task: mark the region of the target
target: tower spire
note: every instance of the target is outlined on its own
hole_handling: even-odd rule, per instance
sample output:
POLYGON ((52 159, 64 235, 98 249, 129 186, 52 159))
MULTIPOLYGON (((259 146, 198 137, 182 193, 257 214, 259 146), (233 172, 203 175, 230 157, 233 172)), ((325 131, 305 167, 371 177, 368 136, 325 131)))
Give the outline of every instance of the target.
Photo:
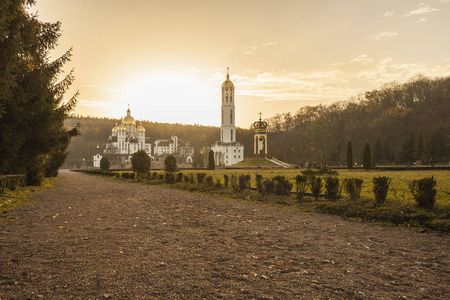
POLYGON ((227 80, 229 80, 229 67, 227 67, 227 80))

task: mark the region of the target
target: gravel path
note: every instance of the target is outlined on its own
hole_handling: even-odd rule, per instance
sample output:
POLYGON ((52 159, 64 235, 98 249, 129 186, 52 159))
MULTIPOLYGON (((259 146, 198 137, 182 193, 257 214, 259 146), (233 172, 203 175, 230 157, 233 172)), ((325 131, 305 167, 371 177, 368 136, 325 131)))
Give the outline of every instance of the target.
POLYGON ((62 171, 56 185, 44 193, 33 195, 34 203, 11 212, 13 219, 0 229, 0 299, 263 299, 396 299, 403 297, 410 299, 448 299, 450 294, 450 245, 448 236, 436 234, 420 234, 408 229, 378 226, 361 222, 348 222, 338 217, 316 214, 310 215, 278 208, 218 198, 161 187, 149 186, 107 178, 100 178, 78 173, 62 171))

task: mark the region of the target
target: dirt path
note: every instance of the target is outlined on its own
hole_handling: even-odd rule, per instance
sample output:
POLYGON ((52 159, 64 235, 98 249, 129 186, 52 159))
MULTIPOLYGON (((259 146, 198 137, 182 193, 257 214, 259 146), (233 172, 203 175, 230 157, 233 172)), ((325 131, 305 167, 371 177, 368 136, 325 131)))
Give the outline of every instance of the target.
POLYGON ((360 222, 347 222, 338 217, 315 214, 309 215, 277 208, 211 197, 198 194, 63 171, 55 187, 44 193, 35 195, 35 203, 12 212, 13 220, 0 229, 0 299, 155 299, 293 299, 397 299, 403 296, 409 299, 444 299, 450 296, 449 237, 436 234, 418 234, 411 230, 373 225, 360 222))

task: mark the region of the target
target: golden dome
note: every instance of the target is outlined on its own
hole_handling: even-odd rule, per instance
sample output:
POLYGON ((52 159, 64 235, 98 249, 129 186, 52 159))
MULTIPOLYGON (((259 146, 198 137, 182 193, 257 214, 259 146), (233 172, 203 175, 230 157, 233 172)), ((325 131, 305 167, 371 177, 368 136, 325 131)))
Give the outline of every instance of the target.
POLYGON ((125 125, 124 124, 123 122, 122 124, 120 124, 117 128, 117 130, 125 130, 126 132, 127 129, 125 125))
POLYGON ((145 129, 141 124, 139 127, 138 125, 137 131, 139 132, 140 131, 144 131, 145 133, 145 129))
POLYGON ((126 116, 125 116, 123 120, 123 124, 130 124, 135 125, 135 121, 134 118, 128 115, 126 116))
POLYGON ((118 124, 116 120, 115 124, 114 128, 113 126, 112 132, 117 132, 118 130, 118 124))
POLYGON ((229 68, 227 68, 227 76, 226 81, 223 82, 222 87, 223 88, 233 88, 234 90, 234 85, 229 78, 229 68))
POLYGON ((127 114, 128 115, 123 118, 123 120, 122 124, 128 125, 127 124, 135 125, 136 123, 135 124, 135 120, 130 114, 130 110, 128 107, 127 114))

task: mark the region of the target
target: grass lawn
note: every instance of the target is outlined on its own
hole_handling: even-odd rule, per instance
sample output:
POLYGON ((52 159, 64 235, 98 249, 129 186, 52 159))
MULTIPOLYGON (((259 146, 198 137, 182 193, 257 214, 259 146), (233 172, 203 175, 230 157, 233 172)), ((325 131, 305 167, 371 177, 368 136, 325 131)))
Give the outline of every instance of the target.
POLYGON ((245 167, 247 166, 252 167, 256 166, 269 167, 279 167, 275 164, 265 159, 253 159, 249 158, 251 159, 246 159, 240 162, 233 165, 233 167, 245 167))

